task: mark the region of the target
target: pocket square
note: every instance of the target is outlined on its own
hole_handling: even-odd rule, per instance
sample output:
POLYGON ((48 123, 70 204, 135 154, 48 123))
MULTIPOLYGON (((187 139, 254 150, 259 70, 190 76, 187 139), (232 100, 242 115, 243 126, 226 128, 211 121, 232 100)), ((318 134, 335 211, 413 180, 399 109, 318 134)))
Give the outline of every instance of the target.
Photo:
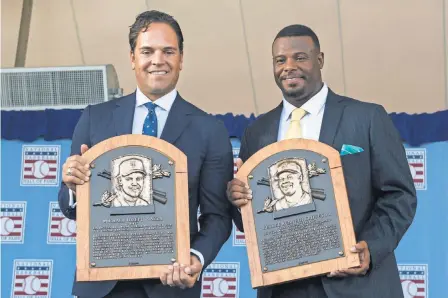
POLYGON ((344 144, 342 147, 340 154, 342 156, 346 155, 359 153, 364 151, 363 148, 356 146, 344 144))

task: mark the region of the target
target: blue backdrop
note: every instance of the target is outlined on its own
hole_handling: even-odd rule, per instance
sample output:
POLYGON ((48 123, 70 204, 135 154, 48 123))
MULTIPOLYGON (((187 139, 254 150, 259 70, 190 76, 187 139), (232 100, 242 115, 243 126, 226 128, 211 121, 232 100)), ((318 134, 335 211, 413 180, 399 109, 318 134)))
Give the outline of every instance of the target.
MULTIPOLYGON (((81 111, 76 110, 48 110, 32 112, 2 112, 2 152, 1 229, 2 250, 1 261, 1 297, 72 297, 70 293, 75 269, 75 223, 63 217, 57 204, 57 194, 61 179, 60 168, 70 152, 70 138, 81 111)), ((448 226, 448 179, 446 173, 448 166, 448 110, 438 113, 417 115, 395 114, 391 116, 404 141, 410 166, 418 192, 418 206, 415 220, 396 251, 405 297, 448 297, 446 282, 448 278, 448 243, 446 230, 448 226)), ((250 279, 243 234, 234 228, 232 235, 222 249, 214 263, 206 269, 203 279, 203 297, 256 297, 250 285, 250 279)), ((231 136, 235 156, 239 151, 239 139, 244 129, 255 117, 226 115, 216 115, 223 120, 231 136)))

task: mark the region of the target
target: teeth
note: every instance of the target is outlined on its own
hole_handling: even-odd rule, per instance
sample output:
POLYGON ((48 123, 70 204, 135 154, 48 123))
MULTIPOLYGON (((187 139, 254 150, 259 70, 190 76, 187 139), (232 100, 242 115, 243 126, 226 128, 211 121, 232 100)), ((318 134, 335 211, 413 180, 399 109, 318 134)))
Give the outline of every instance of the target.
POLYGON ((167 74, 167 72, 165 71, 154 71, 149 73, 159 75, 162 74, 167 74))

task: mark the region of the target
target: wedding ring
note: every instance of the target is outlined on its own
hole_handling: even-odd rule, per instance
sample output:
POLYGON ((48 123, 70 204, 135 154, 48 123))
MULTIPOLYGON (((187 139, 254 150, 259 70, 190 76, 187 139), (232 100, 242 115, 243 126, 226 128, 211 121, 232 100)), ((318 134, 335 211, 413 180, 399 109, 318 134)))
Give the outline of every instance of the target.
POLYGON ((72 167, 69 167, 67 170, 66 175, 68 176, 72 176, 73 175, 72 172, 72 167))

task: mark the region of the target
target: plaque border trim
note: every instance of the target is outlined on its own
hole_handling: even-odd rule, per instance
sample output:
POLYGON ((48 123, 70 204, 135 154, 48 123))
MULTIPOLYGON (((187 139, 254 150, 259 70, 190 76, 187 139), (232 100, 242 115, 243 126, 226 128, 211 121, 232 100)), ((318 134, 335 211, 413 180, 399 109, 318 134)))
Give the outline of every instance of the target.
POLYGON ((261 264, 258 244, 254 221, 253 208, 251 200, 241 208, 241 212, 242 216, 251 276, 251 282, 253 288, 283 283, 289 281, 325 274, 335 270, 355 267, 360 265, 359 255, 350 251, 351 247, 356 244, 356 241, 343 172, 341 159, 338 151, 331 147, 323 143, 312 140, 298 139, 290 139, 274 143, 263 148, 250 157, 239 170, 236 177, 248 185, 249 176, 255 167, 266 159, 275 154, 283 151, 292 150, 307 150, 315 152, 324 156, 329 166, 332 183, 333 185, 337 211, 341 230, 344 256, 338 258, 269 272, 264 272, 261 264))
MULTIPOLYGON (((173 163, 173 170, 172 175, 175 175, 175 203, 176 229, 176 261, 183 264, 190 264, 189 212, 187 160, 186 155, 173 145, 163 140, 153 137, 142 135, 122 135, 102 141, 91 148, 83 155, 90 163, 102 154, 115 149, 130 146, 141 146, 153 149, 168 157, 173 163)), ((77 244, 76 248, 77 264, 76 275, 77 281, 94 281, 117 280, 138 279, 159 278, 161 271, 165 269, 168 264, 160 265, 126 266, 114 267, 92 268, 89 263, 90 247, 90 208, 92 208, 90 201, 90 181, 82 185, 77 185, 76 191, 78 199, 77 204, 77 219, 82 219, 77 221, 77 244)))

